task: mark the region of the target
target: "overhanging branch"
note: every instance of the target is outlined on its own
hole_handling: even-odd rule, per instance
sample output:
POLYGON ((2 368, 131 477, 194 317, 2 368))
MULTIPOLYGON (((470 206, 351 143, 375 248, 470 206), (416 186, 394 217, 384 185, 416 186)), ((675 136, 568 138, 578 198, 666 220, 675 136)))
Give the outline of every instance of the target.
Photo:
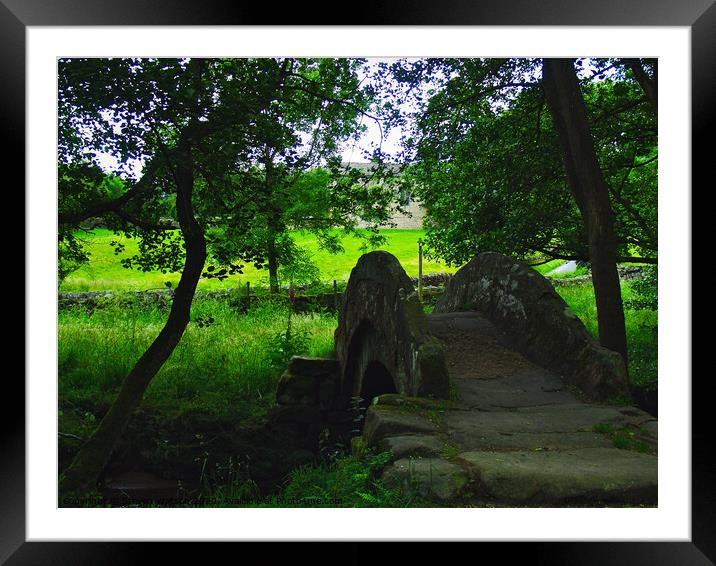
POLYGON ((153 161, 148 165, 149 169, 135 185, 118 198, 112 200, 99 203, 90 206, 81 211, 75 212, 58 212, 58 223, 61 225, 72 224, 76 225, 90 218, 101 216, 108 213, 116 212, 133 199, 148 192, 152 187, 152 182, 154 178, 158 164, 153 161))

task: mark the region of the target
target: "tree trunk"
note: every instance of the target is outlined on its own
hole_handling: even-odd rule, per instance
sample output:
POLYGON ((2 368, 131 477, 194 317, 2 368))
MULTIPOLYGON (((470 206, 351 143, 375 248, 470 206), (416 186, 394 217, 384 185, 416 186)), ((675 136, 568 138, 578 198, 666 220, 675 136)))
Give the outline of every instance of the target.
POLYGON ((268 264, 270 292, 274 294, 279 294, 278 265, 278 251, 276 245, 277 236, 280 232, 280 222, 281 216, 276 199, 274 165, 272 156, 269 148, 265 146, 264 151, 265 183, 265 192, 270 208, 270 214, 268 218, 268 229, 269 235, 267 245, 267 260, 268 264))
POLYGON ((278 268, 278 257, 276 246, 276 234, 271 228, 270 230, 269 239, 267 247, 267 255, 269 275, 270 292, 275 294, 279 293, 278 268))
POLYGON ((625 61, 627 65, 631 70, 648 99, 655 113, 658 113, 658 86, 655 72, 654 79, 651 79, 647 74, 639 59, 626 59, 625 61))
POLYGON ((178 163, 176 170, 176 203, 177 215, 186 246, 185 264, 173 300, 169 316, 162 330, 126 377, 117 398, 92 435, 80 449, 70 466, 61 477, 59 486, 61 493, 92 490, 136 408, 140 403, 148 385, 178 344, 189 322, 191 305, 206 258, 206 244, 203 230, 194 216, 192 198, 194 174, 191 146, 185 139, 181 139, 178 163))
POLYGON ((628 360, 625 324, 619 276, 617 269, 616 240, 614 232, 614 216, 609 199, 608 188, 599 165, 587 117, 586 109, 574 68, 574 59, 544 59, 543 70, 543 81, 546 98, 559 137, 568 182, 582 216, 587 231, 592 275, 596 301, 600 344, 621 354, 626 365, 628 360))

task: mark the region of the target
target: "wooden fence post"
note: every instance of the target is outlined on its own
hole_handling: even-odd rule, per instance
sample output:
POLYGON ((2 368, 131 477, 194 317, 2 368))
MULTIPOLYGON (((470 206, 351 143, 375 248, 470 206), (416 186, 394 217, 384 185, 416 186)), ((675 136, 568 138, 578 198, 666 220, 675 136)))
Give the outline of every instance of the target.
POLYGON ((333 283, 334 307, 335 311, 338 315, 338 300, 337 287, 337 283, 335 279, 334 278, 333 283))
POLYGON ((423 242, 422 238, 419 238, 418 241, 419 262, 418 267, 418 297, 420 302, 423 303, 422 275, 422 262, 423 254, 422 250, 423 246, 423 242))

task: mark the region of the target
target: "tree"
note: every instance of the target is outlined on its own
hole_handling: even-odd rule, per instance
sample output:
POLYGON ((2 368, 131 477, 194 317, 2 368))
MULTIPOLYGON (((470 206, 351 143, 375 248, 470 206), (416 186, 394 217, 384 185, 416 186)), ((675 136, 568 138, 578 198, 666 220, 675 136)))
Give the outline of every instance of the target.
MULTIPOLYGON (((533 79, 517 83, 512 71, 501 77, 484 79, 486 64, 476 59, 444 62, 445 85, 435 78, 437 61, 425 78, 434 90, 416 114, 416 128, 408 142, 412 150, 410 172, 428 214, 425 222, 428 229, 427 243, 430 252, 458 265, 468 260, 477 250, 491 249, 533 261, 534 257, 588 261, 587 238, 579 211, 565 180, 559 141, 546 104, 538 62, 522 62, 517 72, 533 79), (475 91, 483 96, 470 96, 475 91)), ((599 82, 584 76, 582 85, 601 165, 607 178, 614 208, 620 261, 656 261, 656 118, 641 94, 639 84, 616 72, 599 82)), ((599 62, 602 68, 615 65, 613 61, 599 62)))
POLYGON ((616 242, 614 227, 614 216, 610 202, 608 189, 598 161, 584 103, 572 59, 545 59, 543 65, 544 90, 548 105, 559 137, 567 179, 587 230, 589 246, 589 254, 597 307, 599 339, 602 345, 621 354, 626 364, 628 359, 626 331, 619 276, 617 269, 616 242))
MULTIPOLYGON (((322 247, 334 252, 341 250, 339 239, 330 230, 339 226, 347 233, 359 234, 354 230, 358 220, 365 220, 374 225, 388 216, 386 211, 392 198, 391 185, 370 182, 368 175, 360 171, 346 171, 340 164, 338 154, 343 142, 356 141, 363 130, 361 120, 377 118, 368 113, 374 97, 372 86, 358 76, 362 61, 353 59, 285 59, 281 61, 269 60, 262 72, 277 85, 275 97, 270 106, 259 116, 249 134, 251 151, 227 181, 253 196, 243 208, 245 212, 238 231, 231 226, 236 215, 230 203, 214 212, 219 225, 227 227, 213 231, 211 248, 220 262, 227 265, 236 260, 253 261, 257 267, 267 267, 271 292, 279 292, 279 266, 301 254, 288 234, 288 229, 304 229, 314 233, 322 247)), ((374 177, 382 173, 384 169, 378 165, 370 174, 374 177)))
MULTIPOLYGON (((77 190, 75 205, 60 211, 60 225, 71 225, 93 216, 114 213, 121 221, 136 225, 138 231, 146 221, 131 222, 131 216, 125 216, 125 207, 141 196, 143 205, 149 203, 154 187, 151 181, 160 168, 171 174, 176 198, 176 211, 183 238, 184 266, 167 321, 159 334, 127 375, 117 397, 93 434, 81 448, 59 482, 62 491, 92 488, 150 381, 176 347, 189 321, 191 304, 206 256, 206 245, 203 231, 194 214, 193 197, 195 174, 194 166, 195 148, 203 139, 199 120, 204 113, 205 61, 195 60, 159 68, 160 63, 116 60, 106 63, 100 60, 60 62, 60 167, 64 164, 72 168, 86 161, 89 150, 112 151, 126 160, 150 149, 150 142, 163 153, 160 157, 155 157, 142 180, 115 199, 98 199, 90 183, 84 184, 90 191, 77 190), (157 97, 160 92, 147 79, 153 77, 172 81, 180 94, 172 103, 185 106, 184 112, 177 117, 163 111, 173 107, 157 97), (127 123, 129 135, 109 134, 121 129, 127 123), (170 133, 174 142, 170 150, 165 136, 170 133), (90 75, 93 70, 100 74, 99 81, 90 75), (158 132, 161 127, 165 130, 164 136, 158 132), (146 136, 150 131, 153 139, 146 136)), ((160 249, 165 240, 153 233, 158 230, 150 230, 146 239, 160 249)), ((75 183, 65 183, 60 181, 61 202, 75 183)))
MULTIPOLYGON (((236 235, 248 230, 257 198, 256 185, 234 183, 248 169, 256 166, 262 148, 256 144, 256 132, 272 128, 289 135, 273 114, 288 76, 273 70, 289 68, 285 62, 268 59, 82 59, 59 61, 59 127, 58 161, 62 174, 59 178, 61 239, 72 247, 72 228, 92 217, 102 218, 111 229, 140 239, 140 253, 124 260, 127 267, 182 272, 165 326, 128 374, 113 405, 60 479, 61 492, 92 489, 150 382, 177 345, 189 321, 192 300, 207 259, 207 231, 216 226, 236 235), (112 158, 126 181, 113 195, 97 185, 99 164, 112 158), (134 181, 129 174, 138 161, 145 161, 141 177, 134 181), (178 235, 163 218, 173 212, 181 230, 178 235), (173 194, 174 206, 167 206, 173 194)), ((338 61, 333 64, 306 65, 316 90, 304 91, 305 106, 325 104, 322 95, 330 92, 340 74, 350 75, 355 69, 338 61)), ((326 106, 348 106, 355 104, 347 93, 326 106)), ((239 265, 230 265, 231 271, 240 271, 239 265)), ((321 118, 330 119, 330 111, 321 118)))
MULTIPOLYGON (((413 162, 409 168, 427 210, 426 222, 428 251, 454 264, 462 263, 481 250, 495 250, 535 262, 535 258, 591 260, 589 232, 585 219, 566 179, 562 145, 547 102, 541 60, 511 59, 437 59, 398 63, 391 68, 404 90, 415 95, 415 126, 404 142, 413 162)), ((581 68, 578 85, 599 166, 608 189, 607 202, 613 208, 614 256, 617 260, 656 262, 656 115, 626 62, 617 59, 577 60, 581 68)), ((656 62, 639 61, 653 78, 656 62)), ((605 344, 621 349, 617 342, 605 338, 605 344)))

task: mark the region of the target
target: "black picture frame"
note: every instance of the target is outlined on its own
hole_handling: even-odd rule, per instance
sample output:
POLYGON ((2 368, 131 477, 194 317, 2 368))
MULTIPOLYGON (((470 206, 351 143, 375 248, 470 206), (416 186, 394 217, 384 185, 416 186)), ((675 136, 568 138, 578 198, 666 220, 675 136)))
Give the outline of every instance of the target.
MULTIPOLYGON (((217 0, 190 2, 186 0, 0 0, 0 42, 2 87, 0 91, 3 139, 7 142, 3 161, 7 164, 25 163, 25 31, 28 26, 140 25, 315 25, 319 23, 334 25, 447 25, 690 26, 692 37, 692 159, 694 186, 712 187, 710 132, 714 131, 713 107, 716 96, 716 7, 711 0, 609 0, 598 2, 551 0, 490 0, 486 1, 462 0, 395 2, 363 1, 348 17, 332 11, 313 9, 302 3, 267 11, 264 6, 217 0)), ((602 564, 713 564, 716 559, 716 470, 708 458, 714 446, 709 417, 708 373, 692 379, 692 541, 684 542, 488 543, 500 553, 500 560, 523 560, 529 563, 602 564)), ((147 543, 53 543, 25 542, 25 436, 24 383, 8 373, 3 385, 5 406, 0 413, 2 419, 0 461, 0 563, 15 564, 128 564, 146 557, 147 543), (10 405, 19 410, 14 415, 7 411, 10 405)), ((320 552, 332 561, 351 557, 354 562, 369 560, 373 552, 362 547, 355 550, 348 548, 320 552)), ((289 552, 296 561, 296 548, 271 549, 272 559, 278 559, 277 552, 289 552)), ((162 543, 165 562, 178 549, 162 543)), ((184 544, 179 550, 184 561, 190 557, 190 552, 184 544)), ((13 186, 24 186, 24 170, 13 186)))

